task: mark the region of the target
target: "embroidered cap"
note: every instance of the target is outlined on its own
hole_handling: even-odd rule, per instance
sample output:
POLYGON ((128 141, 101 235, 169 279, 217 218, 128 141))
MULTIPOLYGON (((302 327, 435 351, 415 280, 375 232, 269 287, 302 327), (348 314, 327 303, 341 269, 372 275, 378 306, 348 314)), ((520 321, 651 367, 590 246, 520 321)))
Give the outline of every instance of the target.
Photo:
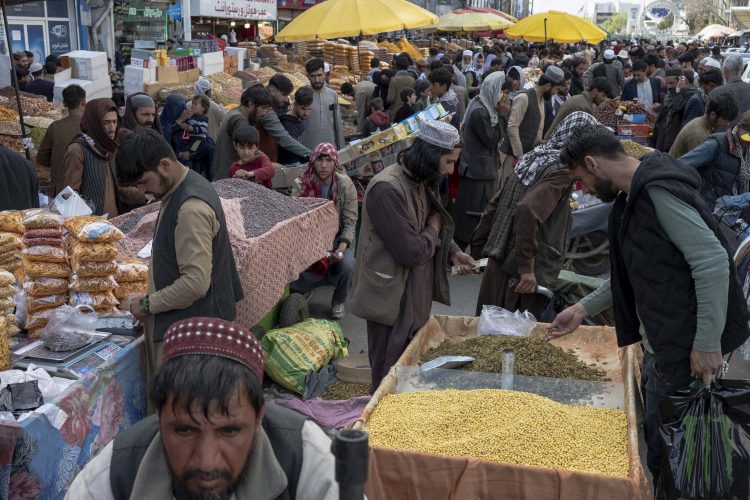
POLYGON ((424 141, 435 146, 445 149, 452 149, 460 143, 460 137, 458 131, 450 124, 435 120, 427 120, 421 123, 418 133, 418 137, 424 141))
POLYGON ((216 318, 196 317, 178 321, 172 324, 164 335, 162 362, 165 363, 171 359, 181 356, 190 355, 212 355, 227 358, 244 365, 256 375, 259 381, 263 381, 264 363, 263 352, 255 336, 245 327, 235 323, 216 318))
POLYGON ((554 65, 550 65, 544 73, 545 77, 554 84, 557 85, 561 84, 564 80, 565 76, 564 71, 559 67, 554 65))

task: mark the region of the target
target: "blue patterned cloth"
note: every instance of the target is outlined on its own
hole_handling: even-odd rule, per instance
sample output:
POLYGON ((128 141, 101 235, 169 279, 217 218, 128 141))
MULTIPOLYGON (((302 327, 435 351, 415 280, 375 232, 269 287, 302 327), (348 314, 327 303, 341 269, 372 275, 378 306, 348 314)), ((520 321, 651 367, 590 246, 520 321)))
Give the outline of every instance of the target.
POLYGON ((145 351, 142 337, 129 345, 108 362, 70 386, 52 402, 68 414, 68 418, 59 431, 55 429, 43 415, 34 414, 21 422, 0 422, 0 500, 62 499, 74 477, 96 453, 110 442, 118 432, 126 429, 146 416, 146 388, 145 351), (12 458, 1 450, 14 449, 12 458))

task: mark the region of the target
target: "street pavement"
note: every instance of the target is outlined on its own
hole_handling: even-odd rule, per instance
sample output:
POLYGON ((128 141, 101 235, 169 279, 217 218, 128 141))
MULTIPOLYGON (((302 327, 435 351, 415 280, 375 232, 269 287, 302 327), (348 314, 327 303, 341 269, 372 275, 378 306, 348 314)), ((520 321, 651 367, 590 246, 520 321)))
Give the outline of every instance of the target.
MULTIPOLYGON (((433 303, 432 313, 436 314, 460 316, 474 316, 477 296, 482 275, 472 275, 470 276, 449 276, 451 291, 451 306, 433 303)), ((365 321, 347 312, 346 317, 339 321, 345 337, 350 341, 349 353, 354 354, 367 352, 367 338, 365 321)), ((311 316, 318 318, 328 318, 333 290, 331 286, 316 289, 308 302, 311 316)), ((743 360, 739 352, 735 352, 731 360, 729 372, 727 378, 734 379, 750 379, 750 361, 743 360)))

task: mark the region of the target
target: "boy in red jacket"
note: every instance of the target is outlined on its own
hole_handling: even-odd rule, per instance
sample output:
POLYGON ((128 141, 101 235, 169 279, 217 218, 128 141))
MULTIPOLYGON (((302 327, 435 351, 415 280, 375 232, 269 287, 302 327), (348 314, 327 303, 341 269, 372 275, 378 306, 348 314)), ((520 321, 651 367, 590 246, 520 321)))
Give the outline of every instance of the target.
POLYGON ((259 138, 259 134, 257 129, 250 125, 238 128, 233 135, 233 143, 239 159, 230 166, 229 175, 232 178, 238 178, 256 182, 261 184, 270 189, 272 188, 271 180, 275 173, 275 169, 272 163, 268 157, 258 150, 259 138))

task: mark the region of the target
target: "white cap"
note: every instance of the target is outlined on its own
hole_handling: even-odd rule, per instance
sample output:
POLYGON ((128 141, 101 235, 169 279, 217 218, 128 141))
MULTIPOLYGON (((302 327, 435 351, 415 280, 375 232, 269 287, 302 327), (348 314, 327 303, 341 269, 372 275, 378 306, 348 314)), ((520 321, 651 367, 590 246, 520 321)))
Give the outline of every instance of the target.
POLYGON ((614 50, 610 49, 608 49, 604 51, 603 57, 606 59, 610 60, 615 58, 615 54, 614 50))
POLYGON ((710 67, 714 68, 721 69, 721 63, 715 59, 711 57, 708 57, 703 59, 704 67, 710 67))
POLYGON ((473 51, 467 49, 463 51, 463 57, 473 57, 473 51))

